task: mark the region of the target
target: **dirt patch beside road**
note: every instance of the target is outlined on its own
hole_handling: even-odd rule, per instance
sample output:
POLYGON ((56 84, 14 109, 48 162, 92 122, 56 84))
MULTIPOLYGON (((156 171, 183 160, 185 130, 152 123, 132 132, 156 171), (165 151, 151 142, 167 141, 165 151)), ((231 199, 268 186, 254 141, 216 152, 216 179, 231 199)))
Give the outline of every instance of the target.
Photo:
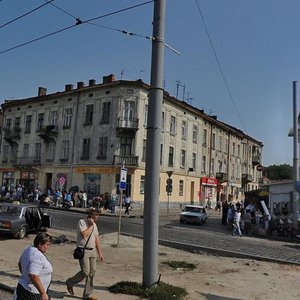
MULTIPOLYGON (((279 300, 283 299, 296 300, 300 299, 300 289, 298 288, 300 280, 300 266, 285 265, 246 259, 225 258, 211 255, 190 253, 162 246, 159 246, 159 262, 171 260, 181 260, 198 265, 195 270, 187 271, 182 269, 174 270, 164 264, 159 263, 159 273, 161 273, 161 280, 168 283, 186 288, 189 294, 186 300, 200 300, 204 299, 215 300, 224 298, 229 299, 249 299, 279 300)), ((107 287, 117 282, 125 280, 142 282, 143 266, 142 240, 121 235, 119 247, 115 247, 117 240, 117 234, 107 234, 102 237, 103 250, 106 260, 98 265, 95 281, 95 294, 99 299, 112 300, 133 300, 139 298, 127 295, 115 295, 108 292, 107 287)), ((71 257, 75 244, 67 241, 67 243, 52 245, 47 255, 54 268, 53 279, 50 290, 55 291, 53 299, 75 299, 66 293, 65 280, 78 270, 78 262, 71 257)), ((17 262, 23 249, 32 243, 34 235, 23 240, 1 239, 0 277, 1 283, 14 287, 17 281, 19 273, 17 266, 17 262)), ((82 284, 74 288, 76 298, 81 297, 82 293, 82 284)), ((57 237, 65 232, 50 229, 48 233, 57 237)), ((68 239, 74 240, 75 233, 66 235, 68 239)))

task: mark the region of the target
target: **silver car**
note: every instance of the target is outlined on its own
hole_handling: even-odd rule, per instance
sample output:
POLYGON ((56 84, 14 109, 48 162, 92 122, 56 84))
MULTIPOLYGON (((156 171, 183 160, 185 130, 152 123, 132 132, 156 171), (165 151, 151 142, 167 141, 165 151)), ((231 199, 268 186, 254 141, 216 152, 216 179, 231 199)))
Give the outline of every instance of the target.
POLYGON ((186 205, 183 210, 180 214, 180 223, 191 223, 202 224, 206 222, 208 217, 204 207, 203 206, 191 205, 186 205))
POLYGON ((8 234, 20 239, 24 238, 28 232, 45 230, 51 226, 51 219, 49 215, 43 209, 36 205, 32 204, 26 204, 17 202, 15 203, 0 203, 0 234, 8 234))

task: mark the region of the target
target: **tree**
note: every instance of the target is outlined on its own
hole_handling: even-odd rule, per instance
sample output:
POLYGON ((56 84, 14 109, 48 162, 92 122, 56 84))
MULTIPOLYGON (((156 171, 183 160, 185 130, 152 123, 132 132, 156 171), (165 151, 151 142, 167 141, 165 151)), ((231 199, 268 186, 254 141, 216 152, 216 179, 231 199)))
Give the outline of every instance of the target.
POLYGON ((293 178, 293 167, 287 164, 282 164, 280 165, 271 165, 267 167, 265 167, 263 172, 263 176, 265 176, 271 180, 292 180, 293 178))

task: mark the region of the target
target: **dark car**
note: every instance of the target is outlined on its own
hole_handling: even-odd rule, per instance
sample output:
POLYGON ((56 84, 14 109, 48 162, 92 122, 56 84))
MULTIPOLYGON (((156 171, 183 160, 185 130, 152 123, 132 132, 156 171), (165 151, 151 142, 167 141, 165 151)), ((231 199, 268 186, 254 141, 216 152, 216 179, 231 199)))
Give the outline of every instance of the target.
POLYGON ((191 205, 186 205, 182 212, 180 214, 180 223, 195 223, 200 225, 201 224, 205 223, 208 217, 204 207, 203 206, 191 205))
POLYGON ((12 235, 16 238, 21 239, 25 237, 27 233, 35 231, 41 231, 45 230, 51 226, 51 218, 45 211, 45 209, 33 204, 26 204, 17 202, 15 203, 0 203, 0 234, 8 234, 12 235))

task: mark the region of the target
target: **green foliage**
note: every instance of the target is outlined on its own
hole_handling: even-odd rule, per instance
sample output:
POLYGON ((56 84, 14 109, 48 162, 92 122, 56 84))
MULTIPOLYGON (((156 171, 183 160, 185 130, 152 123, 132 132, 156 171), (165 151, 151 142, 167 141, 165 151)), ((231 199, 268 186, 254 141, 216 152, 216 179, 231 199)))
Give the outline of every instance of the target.
POLYGON ((271 180, 292 180, 293 178, 293 167, 287 164, 282 164, 280 165, 272 165, 264 168, 263 175, 270 179, 271 180))
POLYGON ((159 282, 158 286, 151 288, 145 288, 140 284, 135 282, 127 281, 121 281, 109 287, 109 291, 116 294, 119 293, 138 296, 142 298, 147 298, 151 300, 183 300, 186 295, 187 295, 187 291, 183 288, 171 285, 163 282, 159 282))
POLYGON ((164 261, 166 262, 162 262, 162 264, 165 264, 169 266, 174 269, 182 268, 185 269, 192 270, 196 268, 196 265, 191 263, 188 263, 184 261, 164 261))

